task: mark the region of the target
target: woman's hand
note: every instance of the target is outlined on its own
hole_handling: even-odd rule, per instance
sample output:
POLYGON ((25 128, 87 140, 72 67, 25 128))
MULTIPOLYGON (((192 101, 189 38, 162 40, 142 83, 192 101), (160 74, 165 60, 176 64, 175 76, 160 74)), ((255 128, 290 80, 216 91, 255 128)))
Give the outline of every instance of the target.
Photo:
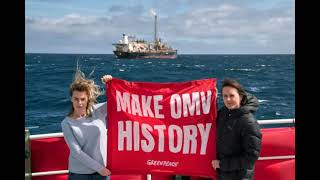
POLYGON ((103 176, 110 176, 111 174, 110 170, 108 170, 108 169, 104 167, 99 173, 100 174, 103 176))
POLYGON ((101 79, 102 83, 105 84, 109 81, 112 80, 112 76, 110 75, 104 75, 101 79))
POLYGON ((220 162, 219 160, 212 160, 212 167, 216 170, 218 168, 220 168, 220 164, 219 166, 220 162))

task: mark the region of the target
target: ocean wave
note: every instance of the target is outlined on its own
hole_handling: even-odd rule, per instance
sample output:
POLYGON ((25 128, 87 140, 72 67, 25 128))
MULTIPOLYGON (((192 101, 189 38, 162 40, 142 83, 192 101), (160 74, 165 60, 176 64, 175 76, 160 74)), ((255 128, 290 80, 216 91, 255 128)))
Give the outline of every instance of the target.
POLYGON ((89 60, 101 60, 101 58, 95 57, 90 57, 89 60))
POLYGON ((269 100, 265 100, 261 99, 263 100, 258 100, 260 104, 261 102, 262 104, 266 102, 269 102, 269 100))
POLYGON ((181 67, 183 65, 181 64, 171 64, 171 66, 177 67, 181 67))
POLYGON ((257 70, 245 68, 241 69, 229 68, 231 69, 224 69, 227 71, 255 71, 257 70))
POLYGON ((205 65, 194 65, 194 67, 205 67, 205 65))
POLYGON ((260 90, 260 88, 256 87, 249 87, 249 90, 253 92, 259 92, 260 90))
POLYGON ((35 129, 40 127, 38 126, 30 126, 26 127, 26 129, 35 129))

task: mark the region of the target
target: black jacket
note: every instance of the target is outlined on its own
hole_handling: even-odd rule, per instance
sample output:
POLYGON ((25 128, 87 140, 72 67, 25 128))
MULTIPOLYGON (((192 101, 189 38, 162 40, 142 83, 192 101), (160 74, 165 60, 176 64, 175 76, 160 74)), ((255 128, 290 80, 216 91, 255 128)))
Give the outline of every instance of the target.
POLYGON ((241 106, 239 109, 228 110, 225 106, 218 110, 217 121, 217 140, 216 145, 217 159, 220 160, 220 169, 218 169, 218 180, 225 180, 229 179, 232 180, 253 179, 254 171, 254 162, 258 159, 260 152, 261 144, 261 140, 262 136, 259 125, 256 120, 252 113, 258 109, 259 104, 257 98, 252 95, 247 93, 241 106))

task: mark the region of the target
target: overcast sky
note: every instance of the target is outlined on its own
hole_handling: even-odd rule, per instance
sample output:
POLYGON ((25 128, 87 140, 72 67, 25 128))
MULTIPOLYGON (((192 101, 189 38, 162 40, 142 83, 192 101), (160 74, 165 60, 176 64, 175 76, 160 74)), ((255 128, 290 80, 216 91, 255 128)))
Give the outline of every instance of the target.
POLYGON ((295 0, 289 0, 85 0, 25 0, 25 21, 26 25, 25 34, 25 53, 77 53, 100 54, 112 54, 113 47, 111 43, 117 43, 122 37, 123 33, 133 35, 137 38, 152 41, 154 30, 154 18, 149 11, 154 10, 158 16, 158 36, 173 47, 178 49, 178 54, 295 54, 295 0))

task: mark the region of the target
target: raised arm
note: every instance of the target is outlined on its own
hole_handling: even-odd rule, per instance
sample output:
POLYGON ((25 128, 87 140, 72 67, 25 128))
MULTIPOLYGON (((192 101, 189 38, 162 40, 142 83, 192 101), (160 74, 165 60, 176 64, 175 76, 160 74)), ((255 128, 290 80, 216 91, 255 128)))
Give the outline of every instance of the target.
MULTIPOLYGON (((94 108, 97 111, 104 117, 102 118, 106 118, 107 114, 106 108, 107 106, 107 102, 103 102, 105 103, 100 103, 95 105, 94 108)), ((110 75, 105 75, 101 78, 101 82, 104 84, 108 83, 107 82, 112 80, 112 76, 110 75)))
POLYGON ((98 112, 98 115, 102 117, 104 119, 106 118, 107 114, 107 102, 102 102, 104 103, 99 103, 94 105, 94 107, 93 107, 96 112, 98 112))

